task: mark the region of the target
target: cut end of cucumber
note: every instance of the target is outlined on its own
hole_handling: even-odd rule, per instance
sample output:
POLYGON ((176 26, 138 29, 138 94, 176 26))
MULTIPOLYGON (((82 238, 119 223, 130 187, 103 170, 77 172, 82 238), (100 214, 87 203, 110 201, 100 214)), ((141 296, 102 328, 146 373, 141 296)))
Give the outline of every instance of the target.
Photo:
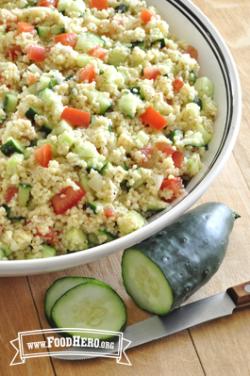
POLYGON ((129 249, 124 252, 122 260, 122 266, 123 282, 128 293, 139 307, 151 313, 159 315, 166 315, 171 309, 174 301, 173 292, 161 269, 138 249, 129 249))

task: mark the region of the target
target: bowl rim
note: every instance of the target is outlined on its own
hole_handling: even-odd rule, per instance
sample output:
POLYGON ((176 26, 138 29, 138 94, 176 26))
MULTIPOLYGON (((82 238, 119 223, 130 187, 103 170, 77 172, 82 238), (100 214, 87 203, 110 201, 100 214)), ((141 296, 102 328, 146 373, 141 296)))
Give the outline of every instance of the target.
POLYGON ((48 258, 0 261, 0 276, 6 276, 39 274, 54 271, 63 270, 72 267, 91 262, 116 252, 133 246, 162 230, 165 226, 170 224, 194 204, 203 194, 223 168, 231 153, 235 144, 240 127, 240 123, 242 112, 242 96, 240 80, 234 59, 221 34, 204 13, 194 4, 189 0, 165 0, 173 6, 185 16, 194 25, 207 41, 210 46, 220 65, 227 89, 228 96, 228 109, 227 122, 228 126, 224 134, 220 147, 215 156, 207 172, 191 190, 188 194, 179 200, 169 209, 151 222, 150 222, 140 229, 130 234, 104 244, 78 252, 48 258))

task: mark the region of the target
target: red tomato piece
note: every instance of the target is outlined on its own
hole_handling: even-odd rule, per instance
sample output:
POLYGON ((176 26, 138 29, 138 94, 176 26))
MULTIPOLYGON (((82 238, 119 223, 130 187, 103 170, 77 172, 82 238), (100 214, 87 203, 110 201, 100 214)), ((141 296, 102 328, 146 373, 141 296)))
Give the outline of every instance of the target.
POLYGON ((78 184, 79 188, 78 190, 74 190, 71 186, 65 188, 59 193, 55 195, 52 199, 52 205, 55 213, 58 215, 66 213, 66 211, 74 207, 85 197, 86 193, 80 185, 78 184))
POLYGON ((88 52, 89 55, 100 59, 100 60, 104 60, 106 56, 107 52, 106 50, 101 47, 98 46, 92 49, 88 52))
POLYGON ((177 78, 177 80, 176 78, 173 82, 173 88, 175 93, 179 93, 179 92, 182 88, 184 86, 184 82, 182 80, 177 78))
POLYGON ((106 218, 110 218, 114 217, 115 213, 115 212, 113 208, 107 208, 109 207, 105 208, 104 209, 104 214, 106 218))
POLYGON ((198 50, 192 46, 190 45, 189 45, 186 50, 186 51, 190 56, 196 60, 198 60, 198 50))
POLYGON ((168 178, 164 179, 164 180, 162 184, 160 189, 163 191, 166 190, 172 191, 175 198, 177 198, 180 194, 183 187, 182 180, 180 177, 176 177, 174 178, 168 178))
POLYGON ((140 118, 143 124, 149 126, 154 129, 159 131, 166 127, 168 124, 168 123, 165 117, 164 117, 157 111, 152 107, 148 107, 146 111, 142 114, 140 118))
POLYGON ((163 142, 157 142, 155 146, 156 146, 156 148, 166 155, 168 156, 172 156, 174 154, 174 150, 172 146, 163 142))
POLYGON ((46 49, 44 47, 40 46, 32 45, 34 46, 30 46, 27 51, 28 53, 28 58, 32 61, 39 63, 44 61, 46 57, 46 49))
POLYGON ((90 8, 95 8, 99 10, 107 9, 108 7, 108 0, 91 0, 90 3, 90 8))
POLYGON ((31 24, 24 22, 18 22, 17 25, 17 32, 20 33, 26 32, 30 32, 34 31, 34 26, 31 24))
POLYGON ((18 192, 18 187, 14 185, 10 185, 7 189, 4 196, 5 202, 8 203, 11 201, 18 192))
POLYGON ((39 0, 37 6, 46 7, 57 7, 58 0, 39 0))
POLYGON ((74 108, 70 107, 66 107, 62 113, 61 115, 61 119, 67 121, 71 126, 75 127, 84 128, 88 128, 90 124, 91 120, 91 114, 88 112, 84 111, 74 108))
POLYGON ((81 69, 79 73, 79 81, 82 82, 86 82, 90 83, 96 80, 96 70, 94 65, 92 64, 88 64, 86 67, 81 69))
POLYGON ((146 24, 151 21, 153 14, 147 9, 143 9, 140 14, 140 18, 143 23, 146 24))
POLYGON ((182 165, 184 160, 184 155, 183 153, 179 151, 175 151, 172 156, 174 163, 175 167, 177 168, 181 168, 182 165))
POLYGON ((148 68, 144 68, 144 78, 146 79, 153 80, 151 79, 155 80, 160 74, 161 76, 161 73, 159 69, 155 67, 146 67, 148 68))
POLYGON ((57 43, 61 43, 63 45, 67 46, 71 46, 73 49, 76 45, 77 41, 77 35, 74 33, 62 33, 64 34, 60 34, 56 36, 55 37, 55 42, 57 43))
POLYGON ((52 159, 53 149, 52 151, 52 146, 49 144, 45 144, 35 150, 35 159, 37 163, 41 166, 45 168, 48 168, 49 163, 52 159))
POLYGON ((53 230, 55 229, 50 228, 50 231, 46 234, 39 233, 38 229, 36 235, 43 239, 45 241, 50 245, 56 245, 59 241, 59 237, 58 239, 59 233, 60 232, 53 230))

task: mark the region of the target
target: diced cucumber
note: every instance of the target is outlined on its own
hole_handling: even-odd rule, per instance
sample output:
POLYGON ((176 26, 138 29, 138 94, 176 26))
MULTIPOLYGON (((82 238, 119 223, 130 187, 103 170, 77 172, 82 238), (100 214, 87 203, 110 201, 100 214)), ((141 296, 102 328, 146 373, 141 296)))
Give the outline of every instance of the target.
POLYGON ((50 246, 46 245, 42 245, 40 250, 42 254, 42 255, 43 258, 47 258, 56 256, 56 249, 50 246))
POLYGON ((82 158, 85 160, 91 159, 98 158, 99 154, 95 146, 95 145, 88 141, 85 142, 77 143, 73 150, 73 152, 77 154, 82 158))
POLYGON ((128 5, 123 3, 124 4, 121 4, 115 7, 115 12, 118 13, 122 14, 127 12, 129 10, 129 6, 128 5))
POLYGON ((92 33, 88 32, 85 33, 81 34, 80 33, 76 46, 76 50, 86 53, 92 49, 98 46, 104 47, 104 42, 102 38, 92 33))
POLYGON ((96 59, 88 55, 84 54, 79 54, 76 58, 76 62, 77 66, 81 68, 86 66, 91 63, 96 59))
POLYGON ((40 77, 39 82, 36 83, 36 92, 39 92, 46 88, 48 88, 50 84, 51 78, 49 76, 45 75, 44 75, 40 77))
POLYGON ((113 240, 117 238, 114 235, 108 231, 104 229, 105 230, 100 230, 99 232, 101 236, 105 237, 105 242, 108 242, 113 240))
POLYGON ((19 186, 17 199, 19 207, 27 207, 29 200, 30 200, 31 190, 32 187, 30 185, 26 184, 20 184, 19 186))
POLYGON ((5 155, 9 157, 10 156, 15 153, 23 154, 24 150, 20 143, 16 140, 14 138, 10 137, 7 141, 6 143, 1 146, 1 152, 5 155))
POLYGON ((89 186, 89 180, 87 176, 83 175, 82 177, 81 175, 80 181, 81 185, 85 191, 89 191, 90 187, 89 186))
POLYGON ((199 78, 198 78, 195 84, 195 88, 198 92, 199 96, 201 96, 201 97, 205 95, 209 97, 213 97, 214 93, 214 85, 211 80, 207 77, 201 77, 199 78))
POLYGON ((89 278, 79 277, 74 277, 69 276, 71 277, 65 277, 58 279, 50 286, 46 292, 45 297, 45 313, 48 320, 51 324, 51 311, 53 307, 57 300, 61 297, 68 291, 72 288, 89 280, 89 278))
MULTIPOLYGON (((44 125, 40 127, 39 130, 39 131, 45 135, 46 136, 48 136, 52 131, 52 127, 51 129, 48 125, 44 125)), ((36 146, 35 144, 34 146, 36 146)))
POLYGON ((64 238, 64 242, 66 247, 69 252, 74 252, 83 250, 88 248, 88 242, 86 234, 80 229, 74 228, 73 228, 65 232, 64 238))
POLYGON ((112 100, 107 96, 105 94, 95 90, 93 91, 89 91, 88 96, 88 98, 91 103, 95 103, 97 105, 98 109, 96 110, 97 114, 102 115, 104 115, 112 106, 112 100))
POLYGON ((188 159, 186 165, 186 173, 190 176, 192 177, 198 174, 202 167, 202 163, 200 157, 201 156, 197 153, 193 153, 188 159))
POLYGON ((125 93, 127 94, 123 94, 119 100, 118 105, 119 109, 123 114, 133 119, 136 114, 137 109, 139 102, 138 98, 137 96, 132 94, 133 93, 125 93))
POLYGON ((7 260, 7 258, 3 249, 0 247, 0 260, 7 260))
POLYGON ((196 73, 197 72, 191 71, 189 75, 189 82, 192 86, 193 85, 196 83, 198 77, 196 73))
POLYGON ((157 212, 166 209, 168 207, 168 203, 164 201, 154 197, 150 197, 147 204, 147 209, 148 211, 157 212))
POLYGON ((132 45, 132 49, 136 47, 138 47, 144 50, 146 48, 146 44, 145 41, 135 41, 137 42, 132 42, 131 45, 132 45))
POLYGON ((181 130, 177 129, 173 131, 172 131, 169 136, 170 140, 173 141, 174 145, 175 144, 179 142, 183 139, 183 132, 181 130))
POLYGON ((203 101, 197 96, 196 96, 193 101, 193 103, 197 104, 200 108, 201 111, 203 108, 203 101))
POLYGON ((40 38, 45 39, 49 39, 51 32, 51 27, 49 26, 37 26, 37 28, 36 29, 38 34, 40 38))
POLYGON ((25 115, 27 118, 33 122, 34 122, 35 118, 35 117, 38 113, 32 108, 30 108, 26 111, 25 115))
POLYGON ((16 173, 17 169, 18 166, 22 163, 24 159, 24 155, 22 154, 15 153, 7 160, 6 165, 6 171, 9 176, 14 175, 16 173))
POLYGON ((45 104, 51 104, 51 103, 54 99, 55 98, 55 94, 51 89, 47 88, 46 88, 40 92, 39 95, 39 96, 45 104))
POLYGON ((56 35, 60 34, 65 33, 65 29, 63 25, 52 25, 50 28, 51 33, 52 35, 56 35))
POLYGON ((71 17, 79 17, 83 15, 85 11, 86 8, 85 3, 83 0, 59 0, 58 2, 57 9, 64 14, 71 17))
POLYGON ((69 149, 74 145, 75 139, 72 133, 66 131, 64 132, 58 136, 58 146, 60 149, 60 146, 67 146, 69 149))
POLYGON ((126 62, 126 61, 130 54, 130 49, 121 45, 116 47, 109 52, 108 59, 108 63, 111 65, 118 66, 126 62))
POLYGON ((75 328, 65 333, 66 336, 76 336, 92 338, 96 338, 104 340, 110 339, 112 335, 100 332, 92 333, 79 333, 76 328, 94 329, 113 331, 120 332, 125 328, 127 320, 127 314, 125 305, 120 296, 109 286, 94 280, 90 280, 71 289, 58 299, 52 309, 51 314, 52 319, 56 326, 60 328, 75 328))
POLYGON ((18 99, 17 94, 11 93, 6 93, 4 97, 3 108, 6 113, 11 113, 15 112, 17 105, 18 99))
POLYGON ((98 213, 98 203, 94 203, 94 202, 92 203, 90 202, 86 204, 86 207, 92 210, 93 213, 96 214, 98 213))
POLYGON ((152 42, 151 46, 155 48, 157 48, 164 49, 162 48, 166 47, 166 42, 164 38, 159 38, 161 39, 156 40, 153 42, 152 42))
POLYGON ((133 210, 132 210, 118 218, 118 224, 119 230, 121 235, 126 235, 132 232, 137 230, 143 226, 144 226, 146 222, 144 218, 137 212, 133 210))
POLYGON ((183 140, 178 143, 177 141, 175 145, 179 145, 180 144, 184 146, 202 147, 206 145, 205 144, 202 133, 200 132, 187 131, 183 140))

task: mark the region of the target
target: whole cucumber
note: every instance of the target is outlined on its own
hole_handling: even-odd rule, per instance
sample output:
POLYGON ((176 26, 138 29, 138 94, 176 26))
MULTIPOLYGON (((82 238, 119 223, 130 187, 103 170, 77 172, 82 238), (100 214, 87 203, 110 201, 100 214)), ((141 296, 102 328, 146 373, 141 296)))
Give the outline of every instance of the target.
POLYGON ((122 272, 124 284, 128 293, 142 309, 161 315, 165 314, 179 306, 210 279, 220 267, 225 255, 230 235, 235 221, 239 216, 224 204, 216 203, 207 203, 196 208, 185 214, 174 223, 153 237, 142 242, 131 249, 125 250, 122 259, 122 272))

